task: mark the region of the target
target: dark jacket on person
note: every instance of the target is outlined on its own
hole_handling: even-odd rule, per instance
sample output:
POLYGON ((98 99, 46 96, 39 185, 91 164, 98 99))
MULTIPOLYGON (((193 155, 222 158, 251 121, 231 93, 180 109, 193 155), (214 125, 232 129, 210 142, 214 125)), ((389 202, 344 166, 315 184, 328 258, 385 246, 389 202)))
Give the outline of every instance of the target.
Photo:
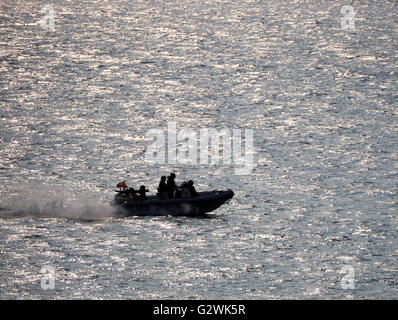
POLYGON ((161 180, 158 187, 158 192, 161 193, 167 193, 168 189, 168 187, 165 181, 163 180, 161 180))
POLYGON ((192 185, 194 184, 192 180, 190 180, 189 182, 188 180, 187 186, 191 196, 194 197, 198 196, 197 192, 196 191, 194 186, 192 185))
POLYGON ((137 199, 142 200, 147 200, 146 193, 147 192, 149 192, 149 190, 144 187, 146 186, 141 186, 139 190, 138 189, 139 198, 137 199))
POLYGON ((188 185, 188 189, 192 197, 194 197, 198 196, 198 194, 194 186, 192 185, 188 185))
POLYGON ((174 198, 174 192, 176 188, 176 184, 174 178, 170 176, 167 179, 167 193, 169 198, 174 198))

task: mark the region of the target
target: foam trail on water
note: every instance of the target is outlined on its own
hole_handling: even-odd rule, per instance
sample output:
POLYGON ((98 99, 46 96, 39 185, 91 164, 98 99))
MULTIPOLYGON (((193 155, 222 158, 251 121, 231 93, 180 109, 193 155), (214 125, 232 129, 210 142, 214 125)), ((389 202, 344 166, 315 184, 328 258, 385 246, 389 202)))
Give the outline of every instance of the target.
POLYGON ((27 187, 22 190, 17 190, 11 194, 9 198, 0 202, 0 217, 38 217, 67 218, 81 220, 95 220, 110 217, 115 217, 117 211, 110 204, 104 203, 99 203, 95 199, 86 197, 76 198, 74 193, 74 200, 65 200, 67 192, 54 189, 54 187, 49 188, 42 185, 38 185, 27 187))

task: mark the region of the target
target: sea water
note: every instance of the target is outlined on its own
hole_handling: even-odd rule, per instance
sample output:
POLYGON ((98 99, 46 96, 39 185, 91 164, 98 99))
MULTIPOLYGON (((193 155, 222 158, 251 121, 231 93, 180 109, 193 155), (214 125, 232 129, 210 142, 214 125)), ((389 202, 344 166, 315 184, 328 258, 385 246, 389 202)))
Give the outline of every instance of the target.
POLYGON ((7 299, 326 299, 394 299, 398 297, 397 266, 397 27, 398 7, 394 1, 229 1, 137 0, 115 1, 69 1, 1 0, 0 8, 0 299, 7 299), (178 183, 192 179, 198 191, 230 188, 236 193, 231 202, 215 211, 208 218, 154 217, 117 218, 110 204, 117 182, 124 180, 136 188, 143 184, 154 193, 161 175, 176 172, 178 183), (146 161, 150 130, 165 130, 174 122, 178 131, 188 129, 199 135, 201 129, 253 131, 253 167, 243 176, 236 173, 236 163, 174 163, 152 164, 146 161))

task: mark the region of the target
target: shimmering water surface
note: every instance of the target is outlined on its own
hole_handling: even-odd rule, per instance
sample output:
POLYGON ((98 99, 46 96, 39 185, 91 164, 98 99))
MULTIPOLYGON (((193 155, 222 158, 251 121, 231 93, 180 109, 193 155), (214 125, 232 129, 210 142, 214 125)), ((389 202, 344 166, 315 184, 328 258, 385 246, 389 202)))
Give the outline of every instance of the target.
POLYGON ((0 299, 84 298, 137 299, 183 298, 300 299, 394 299, 398 298, 397 261, 397 33, 398 7, 394 1, 229 1, 90 1, 74 0, 66 1, 2 0, 0 4, 0 246, 0 299), (185 128, 254 129, 254 170, 247 176, 235 176, 234 165, 151 165, 145 161, 145 152, 150 142, 146 134, 152 128, 166 129, 169 121, 176 121, 178 130, 185 128), (154 192, 160 176, 176 171, 178 182, 192 178, 199 190, 230 188, 236 193, 234 199, 207 218, 146 217, 116 218, 108 204, 118 181, 123 180, 135 186, 144 184, 154 192), (55 289, 42 290, 40 270, 46 264, 55 268, 55 289), (39 11, 49 3, 55 10, 55 31, 44 30, 39 21, 46 14, 39 11), (355 30, 342 29, 343 5, 354 5, 355 30), (355 288, 344 289, 341 284, 343 266, 351 267, 355 288))

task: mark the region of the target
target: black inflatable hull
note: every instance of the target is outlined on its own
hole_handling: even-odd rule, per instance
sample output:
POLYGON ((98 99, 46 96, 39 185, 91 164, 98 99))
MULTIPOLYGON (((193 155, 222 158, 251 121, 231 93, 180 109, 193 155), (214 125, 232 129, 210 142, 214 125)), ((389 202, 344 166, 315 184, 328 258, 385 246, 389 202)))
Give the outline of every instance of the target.
POLYGON ((168 215, 179 216, 193 216, 202 215, 218 208, 222 205, 230 200, 234 195, 232 190, 228 189, 223 191, 199 192, 197 197, 170 199, 161 199, 157 197, 150 197, 145 201, 138 201, 130 199, 125 200, 121 198, 116 198, 114 202, 112 203, 118 210, 119 215, 124 216, 164 216, 168 215))

